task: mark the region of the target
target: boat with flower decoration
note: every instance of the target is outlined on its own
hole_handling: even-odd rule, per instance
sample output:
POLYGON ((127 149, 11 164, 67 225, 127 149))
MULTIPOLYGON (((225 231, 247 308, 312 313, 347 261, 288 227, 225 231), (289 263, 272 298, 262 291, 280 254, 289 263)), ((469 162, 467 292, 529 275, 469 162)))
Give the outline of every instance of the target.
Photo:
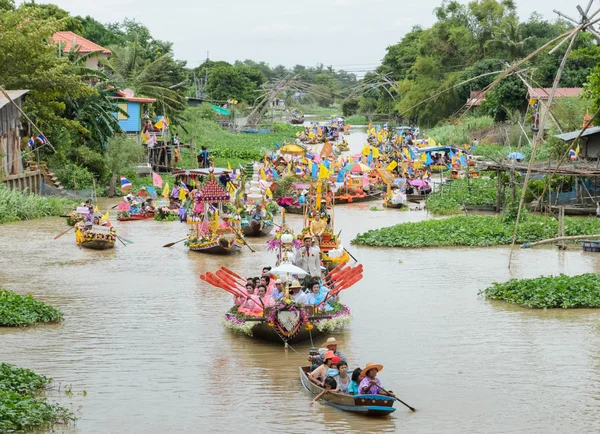
POLYGON ((224 212, 223 205, 230 202, 230 194, 215 178, 211 171, 208 178, 194 193, 195 207, 187 213, 187 221, 190 228, 185 244, 190 250, 205 253, 228 254, 240 251, 243 246, 243 242, 239 230, 239 218, 232 218, 232 214, 224 212))
POLYGON ((76 241, 79 246, 84 248, 96 250, 105 250, 114 248, 117 235, 116 230, 113 226, 90 225, 82 221, 75 224, 76 232, 76 241))
MULTIPOLYGON (((354 267, 347 267, 343 264, 328 275, 322 283, 325 294, 324 299, 316 304, 303 304, 295 302, 290 293, 288 280, 282 299, 270 304, 259 306, 255 296, 250 296, 245 292, 244 279, 226 267, 222 267, 214 273, 209 272, 199 276, 202 280, 233 295, 235 300, 248 300, 258 305, 258 309, 248 310, 237 304, 224 314, 223 325, 231 330, 254 338, 277 343, 292 344, 305 341, 327 332, 331 332, 342 328, 351 321, 351 314, 349 308, 338 301, 338 294, 343 290, 353 285, 362 279, 362 265, 354 267)), ((281 270, 290 270, 287 276, 295 270, 302 270, 290 264, 284 264, 271 270, 271 272, 281 276, 281 270)))
POLYGON ((255 173, 252 177, 251 181, 246 185, 241 181, 239 188, 244 188, 247 201, 243 207, 239 209, 241 230, 245 236, 254 237, 268 236, 274 230, 273 218, 273 214, 269 206, 270 202, 267 197, 266 192, 267 184, 263 188, 259 179, 259 175, 255 173), (256 214, 260 214, 256 218, 255 217, 256 214))

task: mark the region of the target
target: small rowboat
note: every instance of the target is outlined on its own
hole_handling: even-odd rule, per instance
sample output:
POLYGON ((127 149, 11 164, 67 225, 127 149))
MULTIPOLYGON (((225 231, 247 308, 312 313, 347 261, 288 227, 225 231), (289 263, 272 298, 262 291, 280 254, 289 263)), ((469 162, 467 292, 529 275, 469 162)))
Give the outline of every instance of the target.
POLYGON ((271 221, 263 221, 261 226, 261 221, 255 220, 249 220, 245 225, 243 221, 241 227, 244 235, 251 237, 258 237, 265 236, 269 235, 272 231, 274 227, 271 221))
POLYGON ((402 208, 406 206, 406 203, 393 203, 390 201, 388 202, 384 202, 383 205, 384 207, 389 208, 393 208, 398 209, 402 208))
MULTIPOLYGON (((349 395, 331 392, 323 395, 321 399, 327 404, 338 409, 350 412, 371 416, 384 416, 388 415, 396 410, 393 406, 396 399, 388 396, 380 395, 349 395)), ((301 385, 314 396, 325 390, 316 385, 309 380, 308 375, 310 371, 310 367, 299 367, 301 385)))
POLYGON ((239 239, 235 238, 231 238, 222 236, 219 236, 209 241, 199 244, 188 244, 189 249, 193 251, 204 253, 221 254, 229 254, 233 253, 238 252, 242 249, 243 245, 239 239))
POLYGON ((140 220, 153 219, 154 217, 154 213, 147 213, 145 214, 135 214, 131 215, 128 217, 119 217, 118 216, 117 221, 131 221, 140 220))

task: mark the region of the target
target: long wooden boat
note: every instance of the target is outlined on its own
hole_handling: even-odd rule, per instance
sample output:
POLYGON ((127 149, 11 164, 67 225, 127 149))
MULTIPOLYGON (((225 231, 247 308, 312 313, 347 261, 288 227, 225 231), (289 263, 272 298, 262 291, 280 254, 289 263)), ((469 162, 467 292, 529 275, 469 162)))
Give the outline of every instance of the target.
POLYGON ((335 205, 340 204, 357 203, 371 201, 380 199, 383 191, 379 191, 371 194, 364 193, 360 194, 342 194, 338 196, 335 196, 335 205))
POLYGON ((193 243, 187 244, 190 250, 203 253, 222 254, 229 254, 238 252, 242 249, 243 245, 242 241, 236 238, 231 238, 231 239, 221 236, 219 236, 210 241, 201 243, 193 243))
MULTIPOLYGON (((394 405, 395 399, 391 397, 382 395, 349 395, 331 392, 323 395, 321 399, 327 404, 341 410, 369 416, 385 416, 395 411, 394 405)), ((300 379, 302 385, 312 396, 316 396, 324 390, 309 380, 308 375, 310 371, 310 367, 306 366, 304 367, 299 367, 300 379)))
POLYGON ((81 247, 94 250, 104 250, 111 249, 115 247, 115 243, 105 240, 90 240, 88 241, 84 241, 80 243, 79 243, 81 247))
POLYGON ((131 215, 128 217, 119 217, 118 216, 117 221, 133 221, 140 220, 153 219, 154 217, 154 213, 146 213, 144 214, 135 214, 131 215))
POLYGON ((305 206, 304 205, 296 206, 292 205, 290 206, 284 207, 286 213, 290 214, 294 214, 303 215, 305 206))
POLYGON ((383 205, 384 207, 394 209, 399 209, 404 207, 407 205, 404 203, 400 203, 384 202, 383 205))
POLYGON ((273 230, 274 226, 271 221, 264 221, 261 228, 261 222, 256 220, 250 220, 245 224, 241 224, 242 231, 245 236, 254 237, 268 236, 273 230))

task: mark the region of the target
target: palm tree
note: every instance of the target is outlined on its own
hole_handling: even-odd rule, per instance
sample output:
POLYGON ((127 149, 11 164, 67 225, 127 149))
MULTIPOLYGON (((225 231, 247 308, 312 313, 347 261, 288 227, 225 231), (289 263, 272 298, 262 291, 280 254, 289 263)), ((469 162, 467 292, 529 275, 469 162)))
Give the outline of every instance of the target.
POLYGON ((484 46, 486 48, 493 46, 497 47, 499 51, 502 51, 508 54, 510 61, 521 58, 525 55, 525 46, 532 38, 531 36, 524 38, 518 20, 515 16, 509 16, 502 21, 499 26, 495 27, 494 30, 493 39, 487 40, 484 46))
POLYGON ((172 54, 168 52, 161 55, 153 61, 149 60, 144 54, 144 49, 138 42, 132 42, 122 47, 112 47, 113 54, 110 59, 102 59, 102 63, 105 67, 109 78, 123 88, 131 88, 136 95, 154 98, 156 99, 156 112, 175 117, 186 108, 184 93, 187 80, 183 72, 183 66, 172 58, 172 54))

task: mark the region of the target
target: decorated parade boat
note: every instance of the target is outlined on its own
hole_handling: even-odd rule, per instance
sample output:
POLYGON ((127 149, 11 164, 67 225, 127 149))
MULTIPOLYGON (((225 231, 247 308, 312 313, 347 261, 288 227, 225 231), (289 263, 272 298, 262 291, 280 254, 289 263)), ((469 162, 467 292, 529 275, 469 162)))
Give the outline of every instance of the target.
MULTIPOLYGON (((199 276, 202 280, 233 295, 236 300, 248 300, 255 311, 253 315, 237 304, 226 313, 223 320, 224 326, 235 332, 266 341, 283 343, 287 345, 309 340, 326 332, 330 332, 341 328, 352 320, 348 307, 335 300, 341 291, 353 285, 362 279, 362 266, 348 267, 342 265, 327 276, 325 283, 327 287, 325 299, 316 305, 296 303, 291 297, 289 285, 285 285, 285 293, 282 298, 273 305, 259 305, 256 296, 248 296, 245 290, 244 279, 232 271, 224 267, 214 273, 209 272, 199 276)), ((286 282, 292 275, 299 276, 307 274, 301 269, 286 263, 272 269, 271 273, 281 276, 286 276, 286 282)))
POLYGON ((75 225, 76 231, 76 241, 79 246, 82 247, 95 250, 105 250, 114 248, 116 239, 117 237, 115 228, 110 226, 91 225, 87 225, 83 222, 80 222, 75 225))
POLYGON ((260 186, 259 175, 255 173, 247 186, 242 185, 238 188, 245 188, 247 201, 245 205, 241 210, 240 220, 241 230, 245 236, 256 237, 267 236, 272 232, 274 227, 273 220, 273 215, 269 209, 265 192, 260 186))
POLYGON ((241 250, 243 242, 238 231, 239 222, 233 221, 230 214, 223 212, 223 204, 230 201, 229 193, 215 178, 211 171, 207 181, 195 191, 195 208, 187 214, 187 223, 191 226, 185 243, 190 250, 198 252, 224 254, 233 253, 241 250))
MULTIPOLYGON (((322 395, 321 399, 327 404, 341 410, 357 413, 370 416, 385 416, 395 411, 394 402, 397 400, 391 396, 367 394, 363 395, 352 395, 333 392, 329 392, 322 395)), ((310 373, 310 366, 299 367, 300 379, 301 383, 306 390, 314 396, 318 395, 324 391, 324 389, 311 382, 307 375, 310 373)))

